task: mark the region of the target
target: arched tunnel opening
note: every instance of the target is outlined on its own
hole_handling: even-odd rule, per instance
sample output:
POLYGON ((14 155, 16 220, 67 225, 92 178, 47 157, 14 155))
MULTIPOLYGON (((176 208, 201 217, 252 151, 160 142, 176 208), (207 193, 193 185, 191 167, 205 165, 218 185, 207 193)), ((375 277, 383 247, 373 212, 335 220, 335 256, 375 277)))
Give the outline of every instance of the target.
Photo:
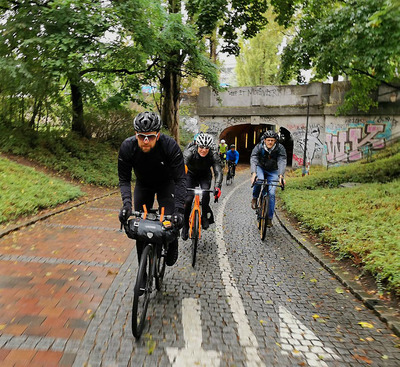
MULTIPOLYGON (((224 139, 228 145, 234 144, 239 153, 239 163, 249 164, 251 153, 255 145, 259 143, 262 135, 267 130, 275 129, 275 125, 265 124, 252 125, 246 124, 232 126, 226 129, 219 135, 219 140, 224 139)), ((285 147, 287 154, 287 166, 292 167, 293 145, 293 140, 289 131, 281 126, 279 133, 280 133, 280 143, 285 147)))

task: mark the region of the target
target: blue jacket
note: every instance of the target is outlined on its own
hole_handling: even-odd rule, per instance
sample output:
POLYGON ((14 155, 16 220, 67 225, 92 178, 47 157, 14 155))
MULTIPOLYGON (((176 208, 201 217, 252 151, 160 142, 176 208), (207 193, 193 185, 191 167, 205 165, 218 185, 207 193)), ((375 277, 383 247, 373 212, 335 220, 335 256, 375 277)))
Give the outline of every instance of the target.
POLYGON ((232 153, 232 150, 230 150, 227 152, 226 159, 227 161, 231 161, 237 164, 239 159, 239 155, 238 151, 234 150, 232 153))

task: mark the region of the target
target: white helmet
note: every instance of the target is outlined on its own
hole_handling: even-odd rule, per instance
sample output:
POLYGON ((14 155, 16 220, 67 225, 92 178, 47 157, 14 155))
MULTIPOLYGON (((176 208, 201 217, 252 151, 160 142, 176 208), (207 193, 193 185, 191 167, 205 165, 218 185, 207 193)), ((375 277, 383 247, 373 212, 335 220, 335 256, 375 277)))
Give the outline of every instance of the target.
POLYGON ((211 135, 203 133, 201 133, 197 136, 196 140, 196 144, 199 146, 205 147, 210 149, 213 143, 213 139, 211 135))
POLYGON ((225 140, 222 139, 221 142, 221 144, 225 144, 225 140))

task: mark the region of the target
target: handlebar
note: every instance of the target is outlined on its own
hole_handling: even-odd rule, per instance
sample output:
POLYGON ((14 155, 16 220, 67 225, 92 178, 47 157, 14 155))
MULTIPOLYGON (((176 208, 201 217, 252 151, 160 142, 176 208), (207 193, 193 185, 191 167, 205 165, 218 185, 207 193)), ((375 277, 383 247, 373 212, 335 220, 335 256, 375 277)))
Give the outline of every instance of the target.
POLYGON ((256 177, 254 181, 251 186, 252 189, 255 184, 257 184, 261 185, 265 184, 269 186, 273 186, 280 187, 283 191, 285 187, 285 185, 283 181, 282 180, 282 184, 280 180, 272 180, 269 184, 267 179, 261 180, 258 179, 256 175, 256 177), (273 184, 273 182, 276 182, 280 184, 273 184))
POLYGON ((207 192, 214 193, 214 190, 212 189, 202 189, 198 187, 196 188, 187 188, 187 191, 194 191, 195 194, 201 194, 203 192, 207 192))
POLYGON ((173 215, 167 215, 159 214, 156 209, 151 209, 147 212, 141 211, 133 211, 130 217, 128 218, 127 219, 125 223, 121 223, 120 229, 121 233, 124 226, 128 225, 129 218, 132 217, 149 220, 154 221, 159 221, 163 220, 172 221, 173 217, 173 215))

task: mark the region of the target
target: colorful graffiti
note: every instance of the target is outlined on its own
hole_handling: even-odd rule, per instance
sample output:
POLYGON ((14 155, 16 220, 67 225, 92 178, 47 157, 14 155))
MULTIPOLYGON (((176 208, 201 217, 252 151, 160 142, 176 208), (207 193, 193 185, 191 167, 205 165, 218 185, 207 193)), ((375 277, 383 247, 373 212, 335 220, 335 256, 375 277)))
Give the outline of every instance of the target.
MULTIPOLYGON (((321 133, 319 125, 310 125, 307 135, 306 162, 307 164, 311 164, 316 158, 321 159, 324 148, 324 144, 319 137, 321 133)), ((305 128, 301 128, 292 133, 294 142, 295 140, 293 155, 293 160, 301 167, 304 163, 305 137, 305 128)))
POLYGON ((394 121, 390 117, 385 121, 361 120, 361 119, 346 121, 346 125, 342 126, 327 126, 325 135, 326 155, 328 163, 350 162, 359 160, 370 153, 374 150, 384 149, 387 140, 391 138, 392 132, 392 125, 394 121))

